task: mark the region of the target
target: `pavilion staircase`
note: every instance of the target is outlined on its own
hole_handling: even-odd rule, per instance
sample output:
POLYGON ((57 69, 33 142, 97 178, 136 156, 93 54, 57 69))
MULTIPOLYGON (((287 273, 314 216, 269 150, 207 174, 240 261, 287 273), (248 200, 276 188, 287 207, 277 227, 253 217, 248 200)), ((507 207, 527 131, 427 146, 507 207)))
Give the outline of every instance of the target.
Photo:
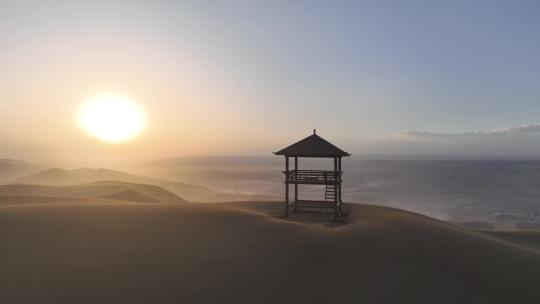
POLYGON ((334 201, 336 197, 337 193, 336 192, 336 185, 334 184, 328 184, 326 185, 325 196, 325 201, 334 201))

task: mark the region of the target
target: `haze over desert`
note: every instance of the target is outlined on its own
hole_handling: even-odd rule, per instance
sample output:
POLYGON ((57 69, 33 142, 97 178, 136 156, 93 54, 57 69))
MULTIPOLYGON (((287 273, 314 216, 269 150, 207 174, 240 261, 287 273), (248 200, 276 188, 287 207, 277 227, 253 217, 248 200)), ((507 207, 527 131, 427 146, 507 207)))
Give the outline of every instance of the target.
POLYGON ((230 0, 210 1, 0 0, 0 304, 67 303, 375 303, 472 303, 539 303, 540 293, 540 2, 524 0, 415 1, 327 0, 230 0))

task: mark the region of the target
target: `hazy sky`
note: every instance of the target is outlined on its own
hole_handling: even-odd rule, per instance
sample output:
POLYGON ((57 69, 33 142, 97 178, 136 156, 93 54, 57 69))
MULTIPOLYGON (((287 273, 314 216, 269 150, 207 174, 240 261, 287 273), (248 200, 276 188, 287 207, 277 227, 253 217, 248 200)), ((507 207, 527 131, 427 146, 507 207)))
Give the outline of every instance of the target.
MULTIPOLYGON (((156 158, 189 155, 266 154, 307 135, 316 127, 324 137, 362 140, 363 144, 383 141, 432 140, 432 136, 417 136, 421 134, 441 135, 452 145, 447 135, 482 134, 478 139, 498 128, 528 126, 540 122, 540 1, 165 1, 0 1, 0 157, 35 159, 117 159, 156 158), (84 134, 76 125, 76 113, 85 100, 101 92, 122 93, 134 99, 147 111, 148 124, 144 133, 131 142, 120 144, 103 143, 84 134)), ((515 140, 497 140, 496 148, 503 154, 515 148, 515 140)), ((384 144, 365 149, 370 152, 387 152, 384 144)), ((455 153, 469 153, 468 144, 460 143, 455 153)), ((539 141, 534 128, 525 141, 539 141)), ((362 153, 362 145, 352 145, 352 153, 362 153)), ((518 153, 526 155, 540 152, 536 148, 518 153)))

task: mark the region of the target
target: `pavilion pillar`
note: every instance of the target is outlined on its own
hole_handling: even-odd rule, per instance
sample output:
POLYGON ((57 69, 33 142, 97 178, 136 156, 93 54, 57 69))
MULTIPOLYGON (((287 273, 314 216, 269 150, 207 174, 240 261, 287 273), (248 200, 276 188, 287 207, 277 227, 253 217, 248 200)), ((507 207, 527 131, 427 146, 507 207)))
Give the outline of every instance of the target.
POLYGON ((341 176, 342 168, 342 157, 339 157, 338 164, 338 168, 340 173, 339 186, 339 202, 343 201, 342 200, 342 192, 341 194, 342 184, 341 176))
POLYGON ((339 207, 339 211, 340 215, 343 215, 343 211, 342 194, 342 180, 341 176, 342 170, 342 157, 339 157, 338 165, 339 173, 340 171, 339 180, 338 197, 339 203, 338 201, 339 207))
MULTIPOLYGON (((295 205, 298 200, 298 183, 295 183, 295 191, 294 195, 295 203, 295 205)), ((297 176, 298 172, 298 157, 296 157, 294 158, 295 162, 295 176, 297 176)), ((295 208, 296 210, 296 207, 295 208)))
MULTIPOLYGON (((335 191, 336 191, 334 194, 334 220, 337 221, 338 219, 338 193, 337 193, 339 186, 339 180, 336 178, 334 181, 335 191)), ((336 157, 334 157, 334 169, 335 175, 337 178, 338 174, 338 158, 336 157)))
POLYGON ((287 156, 285 156, 285 172, 286 170, 285 177, 285 215, 283 216, 287 217, 289 212, 288 208, 289 206, 289 179, 288 181, 289 173, 289 157, 287 156))

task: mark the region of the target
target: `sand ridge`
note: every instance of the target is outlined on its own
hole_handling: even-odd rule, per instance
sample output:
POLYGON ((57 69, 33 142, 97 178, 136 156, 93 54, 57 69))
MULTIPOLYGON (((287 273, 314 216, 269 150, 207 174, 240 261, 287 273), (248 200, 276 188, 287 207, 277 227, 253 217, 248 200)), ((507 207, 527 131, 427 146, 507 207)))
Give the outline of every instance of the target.
MULTIPOLYGON (((37 198, 58 197, 77 199, 111 199, 119 201, 132 202, 154 203, 163 202, 172 202, 177 203, 186 202, 184 199, 165 189, 154 185, 131 183, 115 181, 100 181, 76 185, 66 186, 50 186, 26 184, 20 184, 0 185, 0 202, 9 203, 8 198, 24 197, 33 198, 34 202, 38 200, 37 198)), ((20 203, 21 199, 16 200, 20 203)))

